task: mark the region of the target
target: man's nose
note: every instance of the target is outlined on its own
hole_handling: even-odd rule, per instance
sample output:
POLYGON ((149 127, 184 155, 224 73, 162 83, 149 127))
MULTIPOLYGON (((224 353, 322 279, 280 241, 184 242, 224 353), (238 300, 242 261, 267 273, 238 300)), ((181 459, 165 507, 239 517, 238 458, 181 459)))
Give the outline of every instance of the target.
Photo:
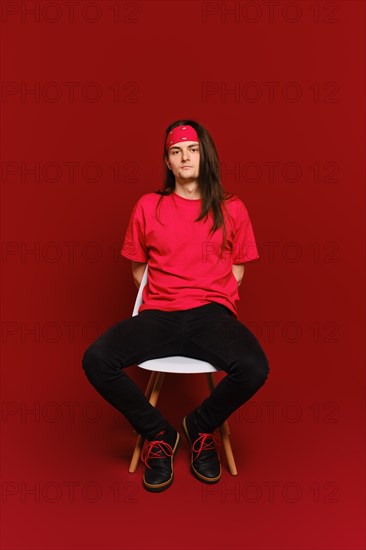
POLYGON ((187 150, 183 150, 182 153, 182 159, 185 160, 189 159, 189 151, 187 150))

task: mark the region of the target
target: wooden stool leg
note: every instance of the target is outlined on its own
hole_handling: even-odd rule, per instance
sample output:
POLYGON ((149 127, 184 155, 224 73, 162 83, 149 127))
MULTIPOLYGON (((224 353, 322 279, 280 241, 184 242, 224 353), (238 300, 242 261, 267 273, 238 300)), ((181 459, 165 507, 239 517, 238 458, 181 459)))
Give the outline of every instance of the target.
POLYGON ((158 372, 153 387, 149 401, 155 408, 158 398, 164 378, 165 374, 166 373, 160 372, 158 372))
MULTIPOLYGON (((153 377, 154 371, 151 375, 145 395, 147 395, 150 391, 151 385, 152 387, 151 394, 149 398, 149 402, 155 407, 159 396, 159 395, 164 377, 164 373, 159 372, 153 377)), ((144 439, 139 433, 137 440, 132 457, 129 468, 129 472, 134 473, 137 468, 141 454, 143 446, 144 439)))
POLYGON ((220 428, 221 437, 226 456, 230 472, 233 475, 237 475, 237 470, 234 458, 230 441, 229 436, 227 432, 227 426, 225 426, 225 421, 222 426, 220 428))
MULTIPOLYGON (((234 458, 230 441, 229 437, 230 433, 228 423, 229 422, 225 421, 220 428, 220 433, 225 453, 230 472, 233 476, 238 474, 234 458)), ((214 390, 215 384, 214 374, 212 373, 206 373, 207 378, 210 391, 214 390)))
POLYGON ((214 376, 212 372, 208 372, 210 373, 206 373, 206 376, 208 383, 210 391, 211 393, 214 388, 216 384, 215 385, 215 381, 214 376))
POLYGON ((149 380, 145 393, 145 395, 149 400, 150 398, 153 387, 154 384, 158 375, 158 372, 156 371, 152 371, 150 377, 149 376, 149 380))

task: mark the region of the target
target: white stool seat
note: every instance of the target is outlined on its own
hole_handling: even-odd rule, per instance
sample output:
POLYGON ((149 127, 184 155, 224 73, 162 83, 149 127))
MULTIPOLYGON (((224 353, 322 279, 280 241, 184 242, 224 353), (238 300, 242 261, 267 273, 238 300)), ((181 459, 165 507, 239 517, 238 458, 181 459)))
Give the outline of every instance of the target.
POLYGON ((145 361, 136 365, 146 370, 170 373, 190 374, 199 373, 216 372, 222 369, 215 368, 211 363, 196 359, 184 356, 169 356, 145 361))

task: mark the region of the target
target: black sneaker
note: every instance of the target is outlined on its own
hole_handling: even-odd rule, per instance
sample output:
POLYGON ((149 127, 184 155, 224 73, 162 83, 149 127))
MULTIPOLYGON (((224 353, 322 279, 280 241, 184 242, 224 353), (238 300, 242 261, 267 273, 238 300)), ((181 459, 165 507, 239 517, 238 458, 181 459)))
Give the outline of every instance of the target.
POLYGON ((152 440, 148 440, 142 451, 141 459, 146 465, 143 477, 143 485, 148 491, 159 492, 168 488, 172 483, 174 478, 173 467, 173 458, 179 448, 180 442, 180 434, 172 427, 158 433, 152 440))
POLYGON ((197 427, 191 415, 188 415, 183 418, 182 425, 185 434, 191 447, 191 469, 194 476, 201 481, 205 483, 215 483, 219 481, 221 476, 221 462, 219 453, 217 447, 221 444, 213 433, 200 432, 197 427))

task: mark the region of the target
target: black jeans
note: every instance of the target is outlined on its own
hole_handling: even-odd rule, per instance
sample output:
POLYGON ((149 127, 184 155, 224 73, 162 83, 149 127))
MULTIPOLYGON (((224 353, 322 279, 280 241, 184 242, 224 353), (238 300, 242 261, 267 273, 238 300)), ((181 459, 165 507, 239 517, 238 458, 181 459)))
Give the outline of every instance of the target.
POLYGON ((85 351, 82 360, 82 366, 88 379, 101 396, 124 415, 136 431, 146 438, 151 438, 168 425, 158 408, 151 405, 141 389, 124 371, 126 367, 155 358, 177 355, 200 359, 224 370, 227 374, 215 387, 209 396, 192 412, 197 424, 203 432, 213 432, 241 405, 251 398, 264 383, 270 370, 268 360, 256 337, 223 305, 213 302, 199 307, 178 311, 146 310, 113 326, 96 339, 85 351))

